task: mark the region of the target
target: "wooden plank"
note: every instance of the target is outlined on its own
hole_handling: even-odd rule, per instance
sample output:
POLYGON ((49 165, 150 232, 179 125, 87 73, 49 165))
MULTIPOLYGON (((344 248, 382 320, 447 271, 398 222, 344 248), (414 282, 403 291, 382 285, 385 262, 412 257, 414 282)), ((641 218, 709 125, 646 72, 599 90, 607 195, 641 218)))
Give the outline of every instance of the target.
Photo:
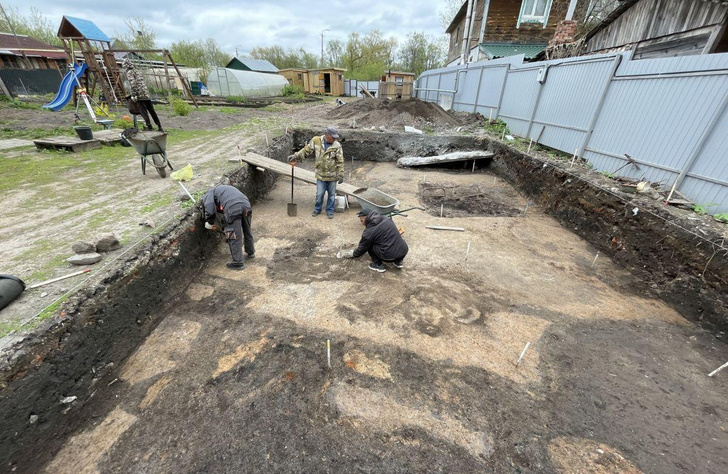
POLYGON ((469 152, 455 152, 436 156, 422 157, 403 157, 397 160, 397 167, 410 167, 445 163, 483 159, 493 158, 494 153, 481 151, 473 151, 469 152))
POLYGON ((78 138, 60 136, 34 140, 33 142, 38 149, 53 149, 57 150, 64 149, 72 152, 76 152, 101 148, 101 144, 99 140, 95 139, 91 140, 82 140, 78 138))
POLYGON ((366 95, 370 98, 374 98, 374 96, 368 91, 366 87, 362 84, 361 86, 360 84, 361 89, 365 94, 366 95))
MULTIPOLYGON (((241 156, 241 160, 253 166, 262 168, 290 178, 291 172, 291 166, 287 163, 276 160, 254 153, 249 152, 241 156)), ((294 174, 294 178, 307 183, 315 185, 317 181, 314 172, 296 167, 294 174)), ((337 194, 355 196, 354 191, 362 188, 345 183, 336 185, 337 194)))

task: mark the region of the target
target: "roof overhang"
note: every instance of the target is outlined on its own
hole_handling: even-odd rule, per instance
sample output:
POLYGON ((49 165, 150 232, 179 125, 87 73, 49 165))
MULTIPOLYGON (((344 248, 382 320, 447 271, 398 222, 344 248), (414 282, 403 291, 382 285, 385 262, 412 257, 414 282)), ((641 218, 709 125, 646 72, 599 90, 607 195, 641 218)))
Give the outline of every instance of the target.
POLYGON ((459 23, 461 18, 466 14, 467 6, 468 2, 467 1, 463 3, 463 4, 447 28, 445 32, 450 33, 459 23))
POLYGON ((546 43, 529 43, 525 44, 513 43, 481 43, 479 46, 480 50, 490 59, 512 56, 523 54, 525 59, 533 59, 549 45, 546 43))

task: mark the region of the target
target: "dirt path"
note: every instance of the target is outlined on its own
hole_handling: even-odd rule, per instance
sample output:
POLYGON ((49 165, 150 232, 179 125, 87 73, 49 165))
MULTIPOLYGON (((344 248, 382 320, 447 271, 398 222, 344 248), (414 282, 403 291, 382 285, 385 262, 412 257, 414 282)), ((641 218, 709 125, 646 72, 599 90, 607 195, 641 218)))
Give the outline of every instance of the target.
MULTIPOLYGON (((101 380, 94 404, 83 406, 99 417, 69 440, 46 448, 55 456, 38 458, 27 470, 54 472, 121 472, 133 468, 145 472, 226 472, 272 470, 284 472, 592 472, 726 473, 728 377, 707 378, 707 373, 728 359, 728 348, 691 324, 660 301, 643 297, 629 290, 632 277, 603 257, 594 262, 595 249, 532 206, 525 216, 440 218, 430 209, 395 218, 411 248, 403 269, 379 274, 366 269, 366 260, 337 260, 337 249, 356 244, 362 229, 353 209, 330 220, 310 217, 314 186, 298 186, 299 217, 287 218, 288 182, 283 179, 263 203, 254 206, 255 257, 242 272, 227 271, 228 249, 222 245, 213 260, 179 300, 167 304, 163 322, 111 380, 101 380), (426 229, 426 225, 461 226, 467 231, 444 233, 426 229), (519 368, 514 365, 527 341, 531 344, 519 368), (326 341, 331 340, 331 369, 327 368, 326 341)), ((486 174, 399 170, 389 163, 367 164, 351 171, 351 183, 374 186, 401 199, 402 207, 420 206, 419 182, 487 186, 488 195, 519 208, 524 202, 500 180, 486 174)))

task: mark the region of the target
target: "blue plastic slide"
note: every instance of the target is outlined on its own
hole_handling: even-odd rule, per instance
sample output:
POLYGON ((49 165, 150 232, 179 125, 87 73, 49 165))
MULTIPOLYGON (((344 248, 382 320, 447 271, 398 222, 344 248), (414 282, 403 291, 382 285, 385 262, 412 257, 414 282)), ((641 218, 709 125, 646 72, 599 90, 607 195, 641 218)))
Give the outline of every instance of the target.
POLYGON ((88 66, 85 62, 74 66, 72 71, 69 71, 63 79, 60 86, 59 91, 55 98, 49 103, 42 106, 42 108, 54 111, 58 111, 66 105, 73 96, 74 89, 77 84, 77 78, 80 78, 85 72, 88 66))

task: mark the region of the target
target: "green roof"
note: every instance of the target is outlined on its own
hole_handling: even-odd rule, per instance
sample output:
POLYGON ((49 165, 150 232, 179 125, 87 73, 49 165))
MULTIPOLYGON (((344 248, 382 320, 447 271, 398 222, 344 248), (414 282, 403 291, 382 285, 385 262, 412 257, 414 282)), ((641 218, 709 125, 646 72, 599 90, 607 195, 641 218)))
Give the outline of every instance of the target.
POLYGON ((527 44, 505 43, 481 43, 480 46, 481 51, 487 55, 489 59, 493 59, 523 54, 526 59, 532 59, 539 53, 547 47, 547 43, 527 44))

